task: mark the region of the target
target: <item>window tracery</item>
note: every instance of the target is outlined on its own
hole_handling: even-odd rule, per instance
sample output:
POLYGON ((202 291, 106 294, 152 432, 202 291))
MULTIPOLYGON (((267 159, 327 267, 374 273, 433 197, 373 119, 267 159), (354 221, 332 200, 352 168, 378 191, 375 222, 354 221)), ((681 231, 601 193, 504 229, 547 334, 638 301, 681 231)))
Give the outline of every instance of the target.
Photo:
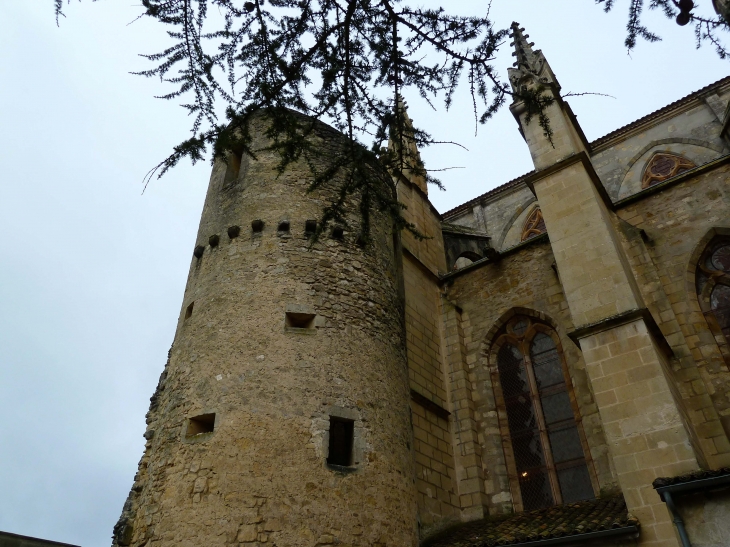
POLYGON ((523 229, 521 237, 521 241, 525 241, 546 232, 545 222, 539 207, 535 207, 526 220, 523 226, 523 229))
POLYGON ((505 441, 510 479, 517 509, 531 510, 595 497, 589 462, 587 445, 579 424, 580 420, 556 334, 551 328, 526 316, 515 316, 502 330, 495 341, 497 373, 503 401, 503 413, 506 417, 506 427, 502 428, 507 437, 505 441))
POLYGON ((684 157, 669 153, 661 152, 653 155, 646 165, 642 179, 642 188, 646 188, 667 180, 690 169, 697 167, 695 163, 684 157))
POLYGON ((698 263, 696 277, 697 289, 700 305, 711 329, 716 336, 722 334, 726 343, 730 342, 730 237, 721 237, 713 240, 704 251, 698 263))

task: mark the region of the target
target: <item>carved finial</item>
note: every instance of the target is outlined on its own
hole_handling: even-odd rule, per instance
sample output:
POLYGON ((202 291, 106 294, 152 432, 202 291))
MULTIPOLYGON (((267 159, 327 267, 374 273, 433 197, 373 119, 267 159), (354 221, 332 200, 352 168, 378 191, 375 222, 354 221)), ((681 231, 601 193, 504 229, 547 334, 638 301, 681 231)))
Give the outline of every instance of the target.
POLYGON ((524 33, 524 28, 520 27, 518 23, 512 22, 510 36, 512 39, 511 45, 515 48, 512 54, 516 59, 512 68, 508 69, 509 79, 514 92, 518 92, 521 88, 530 79, 543 84, 554 84, 559 91, 560 87, 541 50, 533 50, 534 42, 528 42, 529 35, 524 33))
POLYGON ((427 194, 427 185, 423 165, 418 148, 415 129, 407 111, 407 105, 403 98, 399 96, 397 102, 396 113, 399 118, 397 123, 402 131, 401 136, 397 134, 398 128, 395 126, 391 126, 391 137, 389 143, 389 149, 395 151, 399 156, 399 160, 403 162, 399 169, 410 181, 418 186, 423 192, 427 194))

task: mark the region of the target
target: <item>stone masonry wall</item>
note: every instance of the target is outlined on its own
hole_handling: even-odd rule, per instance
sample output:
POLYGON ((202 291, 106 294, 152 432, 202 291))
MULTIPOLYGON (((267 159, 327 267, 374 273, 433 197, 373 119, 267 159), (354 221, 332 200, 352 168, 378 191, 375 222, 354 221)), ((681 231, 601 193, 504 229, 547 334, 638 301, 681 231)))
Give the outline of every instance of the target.
MULTIPOLYGON (((439 295, 438 288, 433 279, 412 257, 405 257, 403 267, 406 292, 406 331, 409 379, 411 390, 445 410, 448 406, 444 377, 442 368, 439 295)), ((415 399, 411 403, 412 409, 417 489, 420 522, 424 533, 443 523, 459 519, 459 506, 454 481, 454 467, 452 439, 448 420, 435 414, 433 409, 415 399)))
POLYGON ((669 384, 666 379, 668 365, 661 349, 657 347, 643 320, 639 319, 580 339, 602 421, 610 447, 614 466, 629 510, 642 524, 641 545, 664 546, 677 545, 674 530, 668 511, 651 485, 657 477, 675 476, 695 470, 697 462, 669 384))
POLYGON ((526 214, 536 201, 535 197, 526 185, 522 184, 476 204, 468 210, 445 218, 447 222, 467 227, 487 233, 491 238, 490 245, 500 251, 504 250, 518 243, 522 232, 522 223, 526 214), (515 236, 510 232, 516 232, 515 236))
MULTIPOLYGON (((722 108, 728 101, 728 89, 721 89, 705 97, 691 100, 688 108, 681 109, 675 114, 662 119, 654 120, 645 127, 619 140, 606 143, 596 147, 591 159, 596 171, 611 197, 617 200, 624 179, 631 176, 630 171, 636 171, 638 177, 644 166, 640 161, 646 153, 653 149, 663 150, 668 146, 676 145, 680 147, 676 152, 682 152, 682 147, 691 146, 704 148, 707 153, 718 155, 729 153, 728 144, 720 137, 722 108), (716 103, 716 110, 711 106, 716 103)), ((703 161, 705 156, 700 156, 698 160, 703 161)))
MULTIPOLYGON (((517 310, 532 314, 542 314, 555 328, 560 338, 575 393, 599 488, 611 492, 617 487, 608 453, 608 448, 581 352, 566 334, 573 329, 570 313, 556 273, 553 269, 554 258, 548 241, 543 237, 507 254, 500 262, 466 270, 449 278, 445 283, 446 297, 451 304, 460 308, 464 319, 463 342, 477 428, 489 515, 512 512, 512 501, 504 456, 503 444, 488 356, 491 339, 502 319, 517 310)), ((471 404, 465 397, 464 408, 471 404)))
POLYGON ((696 261, 707 242, 705 237, 714 227, 730 228, 730 189, 727 182, 730 175, 730 167, 724 166, 715 170, 668 187, 641 200, 627 205, 618 210, 618 217, 634 228, 645 231, 647 243, 643 244, 640 238, 626 239, 630 260, 645 299, 676 357, 672 373, 685 402, 709 465, 713 468, 730 464, 730 444, 727 437, 730 432, 730 371, 699 307, 694 280, 696 261))
POLYGON ((416 226, 418 230, 426 239, 419 240, 405 229, 402 233, 402 243, 404 248, 415 257, 430 271, 435 274, 445 273, 447 267, 445 258, 443 238, 441 230, 441 220, 438 214, 429 201, 427 195, 415 185, 405 180, 400 180, 397 184, 398 200, 407 207, 403 212, 404 218, 416 226))
POLYGON ((403 253, 403 275, 405 287, 405 323, 410 389, 416 394, 411 403, 412 410, 419 520, 422 538, 433 530, 460 518, 459 500, 456 488, 452 432, 446 414, 449 407, 446 379, 444 374, 442 348, 442 324, 439 287, 437 274, 446 270, 444 249, 440 226, 440 220, 425 194, 416 186, 402 179, 398 185, 399 200, 405 204, 404 217, 429 239, 419 240, 407 231, 402 231, 403 253))
MULTIPOLYGON (((310 547, 340 544, 356 546, 417 545, 416 499, 403 323, 391 223, 377 212, 372 217, 372 244, 363 249, 356 244, 354 235, 346 232, 342 241, 326 237, 312 248, 304 232, 305 220, 317 219, 329 197, 330 187, 307 195, 308 168, 298 163, 276 176, 277 155, 260 150, 255 161, 244 158, 238 178, 224 185, 226 167, 220 162, 214 169, 196 243, 205 247, 203 256, 193 259, 174 344, 148 428, 146 450, 115 536, 115 545, 158 547, 230 546, 251 547, 278 545, 310 547), (352 421, 354 428, 353 462, 344 468, 327 464, 331 417, 352 421), (214 432, 187 435, 189 418, 214 412, 214 432), (286 327, 286 310, 315 316, 307 328, 286 327), (229 238, 227 228, 240 225, 240 236, 229 238), (252 221, 263 220, 263 231, 252 232, 252 221), (277 228, 284 219, 291 224, 288 231, 277 228), (218 245, 208 243, 212 235, 219 235, 218 245)), ((318 147, 337 155, 337 135, 323 127, 316 135, 318 147)), ((257 136, 256 149, 266 144, 257 136)))
POLYGON ((725 547, 730 537, 730 492, 726 489, 720 491, 692 494, 688 495, 674 494, 674 501, 685 524, 692 547, 725 547))

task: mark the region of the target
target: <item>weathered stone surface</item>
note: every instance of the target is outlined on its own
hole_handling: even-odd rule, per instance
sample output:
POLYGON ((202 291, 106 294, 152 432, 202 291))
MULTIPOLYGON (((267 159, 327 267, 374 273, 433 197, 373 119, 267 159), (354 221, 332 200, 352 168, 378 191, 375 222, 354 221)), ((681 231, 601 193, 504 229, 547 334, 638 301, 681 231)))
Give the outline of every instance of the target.
MULTIPOLYGON (((520 122, 538 169, 441 216, 429 202, 424 180, 407 171, 394 178, 405 216, 427 239, 393 235, 388 218, 376 212, 372 246, 361 248, 345 226, 338 226, 313 246, 310 239, 333 187, 306 193, 310 173, 302 163, 276 175, 277 157, 266 151, 242 160, 236 178, 222 162, 214 166, 173 348, 151 401, 144 456, 115 532, 116 545, 159 547, 174 545, 407 546, 456 522, 509 514, 520 507, 519 485, 494 348, 510 319, 520 314, 554 332, 595 496, 621 496, 642 527, 639 539, 602 540, 613 545, 672 546, 678 542, 668 511, 650 484, 658 476, 671 476, 702 467, 730 466, 730 342, 709 328, 696 293, 697 261, 712 238, 730 237, 730 168, 724 157, 730 150, 721 130, 730 92, 730 78, 588 145, 568 105, 558 99, 549 111, 555 119, 553 143, 548 142, 537 123, 520 122), (642 191, 642 170, 656 151, 684 155, 701 168, 642 191), (353 422, 352 466, 327 464, 331 417, 353 422), (549 233, 521 243, 525 219, 539 205, 549 233), (477 257, 484 241, 501 253, 451 272, 456 255, 477 257), (478 235, 478 243, 444 246, 443 220, 452 233, 478 235)), ((727 535, 727 495, 707 494, 678 501, 696 545, 719 546, 727 535)), ((336 156, 341 136, 322 127, 316 146, 336 156)), ((552 73, 545 72, 551 92, 560 91, 552 73)))
MULTIPOLYGON (((156 434, 149 440, 123 518, 133 527, 132 545, 263 545, 312 546, 317 544, 376 545, 416 545, 416 505, 403 323, 390 219, 377 213, 373 217, 373 244, 362 250, 347 232, 342 241, 324 240, 310 248, 304 233, 305 221, 319 216, 332 188, 307 194, 309 171, 305 165, 294 165, 277 178, 275 153, 260 151, 256 161, 244 157, 239 178, 223 187, 225 164, 215 165, 197 238, 202 246, 215 233, 263 220, 262 230, 223 240, 193 260, 169 364, 148 419, 156 434), (347 473, 327 468, 330 415, 354 420, 354 461, 347 473), (313 336, 302 336, 285 329, 285 312, 290 310, 317 314, 313 336), (186 419, 214 412, 214 432, 186 437, 186 419), (290 220, 290 233, 276 233, 283 218, 290 220), (186 319, 184 310, 194 301, 193 313, 186 319)), ((336 152, 339 138, 331 129, 321 128, 318 145, 336 152)), ((265 142, 258 136, 253 145, 262 149, 265 142)))

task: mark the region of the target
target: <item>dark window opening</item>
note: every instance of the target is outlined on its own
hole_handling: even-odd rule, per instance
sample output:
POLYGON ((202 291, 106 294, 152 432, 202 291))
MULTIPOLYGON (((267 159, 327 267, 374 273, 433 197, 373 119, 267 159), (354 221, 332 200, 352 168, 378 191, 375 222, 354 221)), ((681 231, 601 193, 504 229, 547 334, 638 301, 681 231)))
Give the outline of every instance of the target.
POLYGON ((313 329, 314 327, 315 314, 308 313, 286 312, 285 317, 285 326, 289 328, 306 329, 313 329))
POLYGON ((205 414, 189 419, 185 437, 189 438, 204 434, 213 432, 215 423, 215 413, 208 413, 210 414, 205 414))
POLYGON ((511 320, 503 330, 505 338, 496 356, 497 367, 512 452, 511 480, 517 483, 520 495, 521 509, 526 511, 593 498, 595 494, 589 468, 590 460, 585 448, 571 399, 569 381, 564 371, 562 358, 554 340, 544 325, 536 325, 529 317, 519 316, 511 320))
POLYGON ((289 233, 290 229, 290 225, 289 221, 281 221, 278 226, 277 231, 281 233, 289 233))
POLYGON ((230 239, 233 239, 239 236, 240 232, 240 226, 234 225, 235 226, 230 226, 227 230, 228 235, 230 239))
POLYGON ((194 302, 191 302, 187 307, 185 313, 184 319, 186 320, 192 316, 194 306, 194 302))
POLYGON ((238 149, 240 150, 229 151, 227 158, 227 166, 224 181, 224 188, 228 188, 234 185, 237 181, 239 176, 243 153, 243 149, 238 149))
POLYGON ((354 421, 332 416, 330 418, 329 441, 329 447, 327 464, 348 467, 352 465, 352 455, 354 432, 354 421))
POLYGON ((260 233, 263 231, 264 225, 264 221, 258 219, 253 221, 252 222, 251 226, 254 233, 260 233))
POLYGON ((315 220, 307 220, 305 223, 305 236, 310 237, 314 235, 316 231, 317 225, 317 221, 315 220))
POLYGON ((724 335, 725 344, 730 343, 730 238, 725 237, 721 238, 715 238, 705 250, 698 264, 696 275, 696 280, 700 306, 705 315, 709 326, 718 341, 722 339, 719 335, 724 335))
POLYGON ((333 239, 342 240, 344 239, 344 228, 340 226, 337 226, 333 228, 332 233, 332 237, 333 239))
POLYGON ((217 247, 220 241, 220 237, 216 234, 215 234, 209 237, 209 243, 211 247, 217 247))

